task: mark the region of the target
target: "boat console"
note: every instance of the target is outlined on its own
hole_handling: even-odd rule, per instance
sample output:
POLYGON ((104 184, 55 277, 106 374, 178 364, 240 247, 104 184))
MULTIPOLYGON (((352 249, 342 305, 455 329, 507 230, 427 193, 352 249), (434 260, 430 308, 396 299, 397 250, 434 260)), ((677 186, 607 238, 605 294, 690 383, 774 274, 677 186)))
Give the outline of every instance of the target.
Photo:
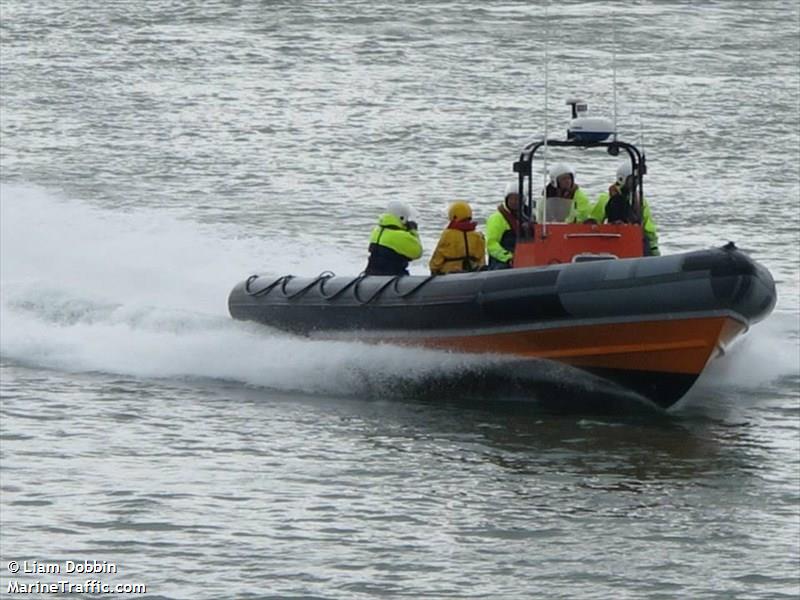
POLYGON ((645 154, 632 144, 617 140, 613 125, 608 119, 586 116, 587 104, 581 100, 568 100, 567 104, 572 107, 572 117, 565 139, 544 139, 531 142, 522 150, 519 158, 513 165, 514 172, 518 174, 522 202, 518 217, 517 243, 513 265, 515 268, 585 261, 602 257, 606 259, 643 257, 645 247, 640 210, 634 210, 635 220, 629 223, 601 224, 592 222, 567 224, 563 222, 569 214, 571 199, 534 197, 533 169, 534 159, 538 152, 547 153, 548 147, 585 149, 602 148, 612 157, 624 152, 630 158, 634 182, 631 192, 632 197, 640 197, 643 189, 643 176, 646 172, 645 154))

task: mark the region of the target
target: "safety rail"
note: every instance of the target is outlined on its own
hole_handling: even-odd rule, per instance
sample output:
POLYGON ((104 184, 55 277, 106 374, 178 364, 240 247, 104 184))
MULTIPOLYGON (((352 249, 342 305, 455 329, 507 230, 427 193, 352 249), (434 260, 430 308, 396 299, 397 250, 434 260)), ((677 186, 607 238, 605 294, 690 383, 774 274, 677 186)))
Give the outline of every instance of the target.
POLYGON ((288 300, 293 300, 305 294, 314 287, 318 287, 321 298, 329 302, 334 300, 340 296, 347 290, 353 288, 353 298, 361 305, 369 304, 377 298, 387 289, 391 286, 396 297, 404 299, 415 293, 435 277, 431 274, 408 290, 403 292, 399 288, 399 281, 406 277, 402 275, 393 276, 381 285, 366 299, 362 298, 360 291, 360 285, 368 276, 362 273, 331 294, 325 294, 325 283, 336 275, 332 272, 326 270, 300 289, 292 293, 287 292, 287 284, 296 277, 292 275, 283 275, 264 287, 254 291, 251 286, 261 276, 255 275, 248 277, 245 283, 245 292, 252 297, 260 297, 265 296, 280 286, 281 295, 288 300))
POLYGON ((275 281, 261 289, 254 292, 251 289, 251 284, 260 277, 257 275, 252 275, 245 281, 245 291, 249 296, 258 297, 267 294, 279 284, 281 284, 283 294, 286 295, 286 284, 295 277, 291 275, 285 275, 278 278, 275 281))

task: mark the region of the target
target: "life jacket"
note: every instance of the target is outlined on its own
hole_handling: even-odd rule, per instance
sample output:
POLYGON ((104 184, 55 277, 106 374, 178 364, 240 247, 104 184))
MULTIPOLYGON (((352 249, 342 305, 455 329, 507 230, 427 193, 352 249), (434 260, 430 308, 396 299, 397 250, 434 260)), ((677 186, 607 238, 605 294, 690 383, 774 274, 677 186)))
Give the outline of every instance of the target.
POLYGON ((485 247, 485 241, 482 234, 476 231, 476 223, 472 221, 464 221, 452 220, 443 233, 431 259, 431 269, 437 273, 460 272, 471 272, 479 270, 484 265, 485 247), (444 255, 443 248, 452 251, 457 248, 455 256, 444 255), (459 233, 464 237, 457 237, 459 233), (463 244, 458 243, 463 240, 463 244))

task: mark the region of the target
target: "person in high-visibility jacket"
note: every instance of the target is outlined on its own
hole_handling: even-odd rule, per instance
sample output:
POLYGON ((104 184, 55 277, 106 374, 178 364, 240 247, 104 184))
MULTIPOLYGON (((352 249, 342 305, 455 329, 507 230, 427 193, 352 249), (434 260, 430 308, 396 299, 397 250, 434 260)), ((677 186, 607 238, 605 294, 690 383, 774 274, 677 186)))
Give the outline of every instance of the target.
MULTIPOLYGON (((576 182, 576 173, 573 167, 565 163, 558 163, 548 170, 550 181, 545 190, 544 198, 560 198, 571 201, 568 214, 561 221, 567 223, 582 223, 591 217, 592 204, 589 198, 576 182)), ((543 222, 541 202, 538 207, 537 222, 543 222)))
POLYGON ((516 233, 518 229, 517 218, 521 201, 519 193, 519 184, 516 180, 508 183, 505 189, 504 202, 497 207, 497 211, 488 218, 486 224, 486 237, 489 260, 489 270, 510 268, 512 264, 516 242, 516 233))
POLYGON ((476 230, 476 224, 472 219, 472 210, 470 205, 463 201, 456 201, 449 206, 448 213, 449 222, 446 229, 442 233, 438 243, 429 262, 429 266, 432 274, 437 275, 460 272, 469 272, 476 271, 485 266, 485 240, 483 234, 476 230))
POLYGON ((380 215, 378 223, 372 231, 370 239, 368 264, 365 270, 365 275, 409 275, 408 266, 410 261, 420 258, 422 254, 422 247, 417 230, 417 224, 411 220, 411 208, 403 202, 393 201, 388 204, 386 211, 380 215))
POLYGON ((634 173, 631 163, 623 160, 619 165, 616 173, 617 177, 615 182, 609 187, 608 192, 601 193, 597 198, 591 213, 591 218, 598 223, 634 223, 640 221, 644 232, 644 256, 660 256, 657 227, 649 205, 644 197, 640 195, 637 188, 637 195, 640 202, 632 202, 632 193, 634 173), (637 219, 635 204, 639 204, 641 219, 637 219))

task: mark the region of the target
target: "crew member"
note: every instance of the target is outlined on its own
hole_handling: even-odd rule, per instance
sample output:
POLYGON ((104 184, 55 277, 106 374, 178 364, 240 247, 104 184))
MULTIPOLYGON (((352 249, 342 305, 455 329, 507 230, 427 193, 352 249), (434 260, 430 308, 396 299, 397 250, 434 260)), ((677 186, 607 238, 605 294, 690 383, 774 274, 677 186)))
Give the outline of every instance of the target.
POLYGON ((368 263, 365 271, 365 275, 409 275, 408 266, 410 261, 420 258, 422 254, 422 247, 417 230, 417 224, 411 220, 411 209, 407 204, 397 201, 393 201, 388 204, 386 211, 380 215, 378 223, 373 230, 370 238, 368 263))
POLYGON ((635 196, 632 192, 636 175, 633 169, 631 162, 626 160, 620 163, 616 172, 616 181, 609 186, 608 191, 598 195, 590 217, 599 223, 607 222, 612 223, 641 223, 644 233, 644 256, 660 256, 657 227, 651 213, 650 207, 637 187, 635 196))
POLYGON ((503 203, 497 206, 497 210, 487 219, 486 228, 487 247, 489 258, 489 270, 510 268, 512 264, 516 242, 517 223, 521 201, 519 183, 516 179, 506 185, 503 203))
POLYGON ((472 210, 470 205, 463 201, 456 201, 449 206, 448 213, 449 223, 442 233, 438 243, 429 262, 429 266, 432 274, 437 275, 449 273, 477 271, 485 266, 485 242, 483 234, 476 230, 476 224, 472 219, 472 210))
MULTIPOLYGON (((553 219, 548 218, 548 221, 556 220, 568 223, 582 223, 590 218, 592 206, 590 199, 583 190, 577 185, 575 169, 566 163, 557 163, 549 170, 550 181, 545 190, 545 198, 560 198, 570 202, 569 210, 565 218, 553 219)), ((543 219, 541 207, 537 217, 540 223, 543 219)))

